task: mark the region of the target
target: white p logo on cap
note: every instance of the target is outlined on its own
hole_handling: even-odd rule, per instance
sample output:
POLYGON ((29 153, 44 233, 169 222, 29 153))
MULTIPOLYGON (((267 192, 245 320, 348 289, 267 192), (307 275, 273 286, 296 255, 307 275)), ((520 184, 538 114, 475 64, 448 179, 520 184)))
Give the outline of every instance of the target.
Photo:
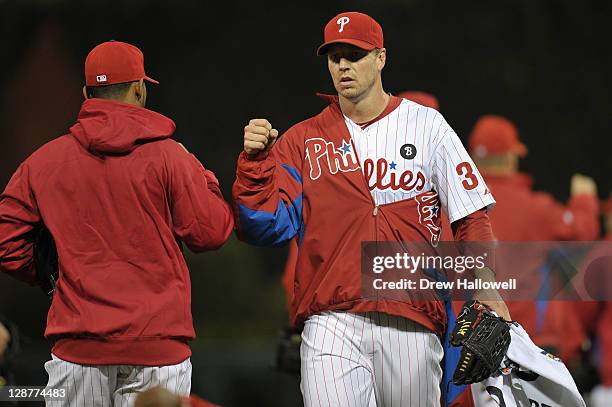
POLYGON ((340 28, 338 32, 342 32, 344 27, 344 25, 348 24, 350 21, 349 17, 345 16, 341 16, 337 21, 337 24, 340 25, 340 28))
POLYGON ((105 75, 97 75, 96 78, 96 80, 98 83, 107 82, 107 76, 105 75))

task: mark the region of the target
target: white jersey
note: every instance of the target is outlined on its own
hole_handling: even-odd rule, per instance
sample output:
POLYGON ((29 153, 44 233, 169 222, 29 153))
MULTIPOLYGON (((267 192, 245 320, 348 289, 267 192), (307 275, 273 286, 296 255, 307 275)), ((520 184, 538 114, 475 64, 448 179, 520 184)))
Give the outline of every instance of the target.
POLYGON ((412 198, 426 191, 435 190, 452 223, 482 208, 492 206, 495 202, 482 177, 457 135, 439 112, 403 98, 400 105, 387 115, 368 126, 363 128, 345 116, 345 122, 350 134, 362 169, 376 205, 391 203, 412 198))

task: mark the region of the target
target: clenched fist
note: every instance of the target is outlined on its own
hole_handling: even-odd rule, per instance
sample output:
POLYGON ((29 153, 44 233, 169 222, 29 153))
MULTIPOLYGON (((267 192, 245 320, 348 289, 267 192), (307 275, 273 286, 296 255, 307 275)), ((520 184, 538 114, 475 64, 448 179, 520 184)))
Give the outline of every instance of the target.
POLYGON ((252 157, 263 151, 269 151, 275 143, 278 136, 278 131, 274 129, 268 120, 264 119, 252 119, 244 129, 244 150, 249 157, 252 157))

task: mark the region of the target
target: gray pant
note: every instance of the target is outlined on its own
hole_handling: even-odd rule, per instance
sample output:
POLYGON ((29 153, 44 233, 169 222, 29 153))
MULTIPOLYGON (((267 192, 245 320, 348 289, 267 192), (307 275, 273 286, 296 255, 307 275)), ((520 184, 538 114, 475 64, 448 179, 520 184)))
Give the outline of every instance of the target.
POLYGON ((45 363, 45 369, 49 376, 47 387, 51 389, 66 388, 66 398, 61 401, 47 401, 46 405, 53 407, 78 407, 82 406, 101 407, 131 407, 139 392, 158 385, 174 393, 184 396, 190 395, 192 366, 189 358, 177 365, 159 366, 103 365, 83 365, 67 362, 52 354, 52 360, 45 363))

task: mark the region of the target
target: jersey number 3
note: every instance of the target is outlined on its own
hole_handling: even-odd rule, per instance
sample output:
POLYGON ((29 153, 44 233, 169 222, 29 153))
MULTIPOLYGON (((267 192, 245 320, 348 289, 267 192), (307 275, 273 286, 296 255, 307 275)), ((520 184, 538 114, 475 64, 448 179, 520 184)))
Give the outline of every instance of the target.
POLYGON ((468 162, 460 162, 456 167, 456 171, 459 176, 466 178, 462 182, 464 189, 469 191, 477 187, 479 183, 478 179, 473 172, 472 165, 468 162))

